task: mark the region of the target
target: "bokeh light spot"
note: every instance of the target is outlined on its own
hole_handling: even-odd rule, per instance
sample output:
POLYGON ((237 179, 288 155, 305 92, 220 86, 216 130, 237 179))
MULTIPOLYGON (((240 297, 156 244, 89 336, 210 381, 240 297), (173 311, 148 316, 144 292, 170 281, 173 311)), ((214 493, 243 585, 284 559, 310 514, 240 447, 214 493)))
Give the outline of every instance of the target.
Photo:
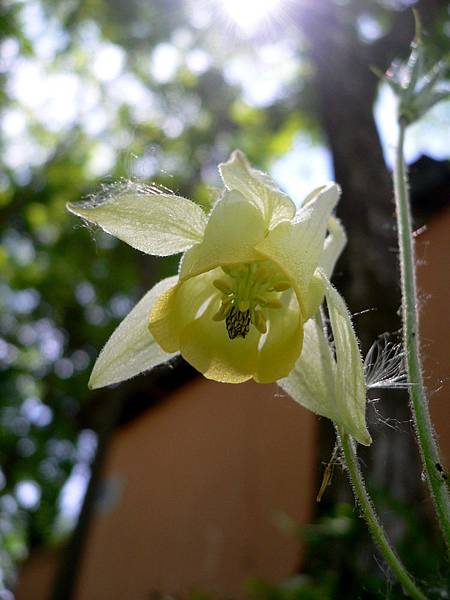
POLYGON ((263 24, 269 22, 276 12, 282 0, 221 0, 223 8, 227 14, 238 26, 242 31, 250 34, 258 29, 263 24))

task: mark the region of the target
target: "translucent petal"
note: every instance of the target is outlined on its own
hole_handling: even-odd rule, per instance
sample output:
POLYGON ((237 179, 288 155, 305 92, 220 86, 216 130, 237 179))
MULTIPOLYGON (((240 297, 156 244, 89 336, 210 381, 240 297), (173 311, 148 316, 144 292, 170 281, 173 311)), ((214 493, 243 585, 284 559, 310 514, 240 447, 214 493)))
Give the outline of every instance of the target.
POLYGON ((294 305, 280 309, 267 310, 269 329, 260 348, 258 356, 257 370, 254 379, 260 383, 270 383, 284 377, 293 369, 302 349, 303 335, 303 323, 296 299, 294 305))
POLYGON ((326 237, 323 250, 320 259, 320 267, 329 279, 333 272, 336 263, 346 244, 347 238, 345 231, 340 221, 334 217, 330 217, 328 224, 329 235, 326 237))
MULTIPOLYGON (((292 398, 313 412, 330 419, 349 433, 359 442, 365 445, 370 445, 371 439, 365 424, 365 392, 361 384, 359 366, 354 374, 350 372, 349 361, 342 355, 347 351, 342 346, 343 338, 354 336, 349 320, 349 316, 346 307, 341 305, 336 309, 339 313, 338 321, 345 320, 345 324, 336 322, 333 315, 337 361, 336 365, 326 334, 318 320, 310 319, 304 326, 304 335, 303 350, 292 372, 278 383, 292 398), (341 311, 345 308, 347 316, 341 311), (343 387, 342 381, 347 382, 343 387), (346 330, 344 336, 342 330, 346 330)), ((349 345, 357 344, 355 339, 349 345)))
POLYGON ((151 333, 163 349, 167 352, 175 352, 180 350, 180 334, 184 327, 194 319, 201 306, 213 296, 219 296, 219 292, 213 285, 213 281, 220 275, 221 271, 217 269, 178 283, 160 295, 156 301, 150 314, 148 326, 151 333))
POLYGON ((243 194, 262 214, 266 228, 271 229, 279 223, 283 221, 290 220, 295 216, 296 209, 295 205, 288 196, 279 190, 271 178, 266 174, 251 167, 243 153, 237 150, 233 152, 229 160, 219 165, 219 170, 226 187, 231 190, 237 190, 243 194))
POLYGON ((371 439, 366 427, 365 413, 366 407, 366 391, 363 364, 357 339, 352 324, 350 314, 342 297, 324 275, 323 278, 326 285, 326 298, 335 347, 336 359, 335 397, 339 419, 335 421, 342 426, 346 432, 350 434, 361 444, 370 445, 371 439))
POLYGON ((150 334, 147 327, 148 316, 156 298, 173 285, 178 277, 170 277, 156 284, 137 304, 119 325, 111 336, 98 357, 93 369, 89 382, 89 387, 93 389, 99 388, 126 380, 161 363, 165 362, 174 355, 163 351, 150 334))
POLYGON ((324 299, 325 289, 325 285, 319 272, 316 270, 310 281, 307 294, 305 296, 305 314, 304 319, 306 321, 315 315, 319 309, 324 299))
POLYGON ((264 238, 265 232, 264 223, 260 212, 237 191, 225 193, 224 197, 216 204, 212 212, 205 230, 203 241, 186 252, 181 263, 180 278, 184 279, 206 271, 220 265, 249 262, 261 259, 261 255, 253 248, 264 238))
POLYGON ((223 321, 217 322, 212 319, 219 307, 219 298, 211 301, 204 312, 184 328, 181 334, 181 355, 207 378, 226 383, 240 383, 252 378, 257 368, 258 342, 261 334, 252 326, 245 339, 240 337, 230 340, 223 321))
POLYGON ((335 377, 335 363, 325 334, 319 322, 315 319, 310 319, 304 326, 304 332, 303 349, 299 358, 296 363, 294 368, 288 376, 278 381, 279 386, 290 395, 293 399, 313 412, 329 418, 335 422, 338 418, 338 413, 334 395, 335 377))
MULTIPOLYGON (((319 263, 319 269, 327 275, 327 277, 331 277, 336 263, 346 243, 347 238, 344 229, 339 220, 332 216, 329 220, 328 225, 328 229, 329 233, 325 239, 324 245, 319 263)), ((325 284, 318 270, 316 270, 310 281, 307 293, 305 297, 305 320, 309 319, 316 313, 323 301, 325 292, 325 284)))
POLYGON ((161 193, 160 189, 130 183, 125 185, 113 186, 92 201, 67 205, 68 210, 92 223, 98 225, 107 232, 124 241, 135 248, 149 254, 165 256, 181 252, 191 247, 202 239, 207 220, 206 216, 200 207, 188 199, 166 193, 161 193))
POLYGON ((263 241, 257 245, 256 249, 268 258, 273 259, 287 275, 294 285, 300 299, 303 315, 307 312, 307 301, 306 297, 312 276, 318 265, 323 250, 326 230, 331 213, 339 198, 339 187, 334 184, 328 184, 319 194, 316 199, 308 203, 299 213, 298 217, 294 223, 286 222, 281 223, 271 231, 263 241))
POLYGON ((305 197, 301 204, 302 207, 304 207, 311 202, 316 199, 317 196, 326 188, 328 184, 325 184, 314 189, 305 197))

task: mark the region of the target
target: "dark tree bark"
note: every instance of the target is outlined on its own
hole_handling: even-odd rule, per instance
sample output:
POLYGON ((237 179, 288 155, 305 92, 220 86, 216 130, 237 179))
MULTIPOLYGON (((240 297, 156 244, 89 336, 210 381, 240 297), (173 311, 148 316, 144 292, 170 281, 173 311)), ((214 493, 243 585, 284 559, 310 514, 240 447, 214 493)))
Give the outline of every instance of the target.
POLYGON ((123 403, 121 395, 113 392, 104 404, 101 424, 97 429, 98 438, 96 453, 91 468, 91 475, 76 526, 71 535, 66 546, 62 552, 51 593, 51 600, 71 600, 75 597, 76 587, 90 526, 94 513, 104 463, 108 452, 109 444, 121 414, 123 403))

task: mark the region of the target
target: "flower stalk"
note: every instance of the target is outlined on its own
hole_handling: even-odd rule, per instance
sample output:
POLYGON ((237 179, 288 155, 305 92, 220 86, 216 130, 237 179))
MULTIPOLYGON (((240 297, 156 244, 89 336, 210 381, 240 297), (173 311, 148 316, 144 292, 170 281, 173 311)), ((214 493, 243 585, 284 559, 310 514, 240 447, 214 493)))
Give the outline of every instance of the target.
POLYGON ((347 470, 354 493, 370 531, 374 541, 378 547, 383 557, 393 573, 401 584, 405 593, 415 600, 427 600, 427 598, 416 585, 412 578, 391 546, 382 527, 368 493, 359 466, 354 442, 348 434, 339 429, 338 436, 339 441, 344 457, 347 470))
POLYGON ((407 121, 400 116, 399 121, 399 133, 394 174, 394 183, 401 275, 402 303, 403 336, 409 385, 410 404, 425 475, 434 504, 438 521, 445 541, 450 552, 450 503, 448 489, 443 477, 439 451, 431 420, 423 378, 419 343, 417 297, 415 270, 415 257, 411 223, 408 184, 403 151, 407 121))

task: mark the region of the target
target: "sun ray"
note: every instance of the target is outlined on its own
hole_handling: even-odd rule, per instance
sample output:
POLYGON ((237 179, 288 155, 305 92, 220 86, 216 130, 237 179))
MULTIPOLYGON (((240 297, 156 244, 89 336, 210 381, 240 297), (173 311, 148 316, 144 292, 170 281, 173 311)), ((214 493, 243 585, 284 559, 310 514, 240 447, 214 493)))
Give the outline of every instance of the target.
POLYGON ((248 34, 255 32, 261 26, 268 22, 271 18, 275 16, 282 0, 220 0, 223 9, 227 16, 244 32, 248 34))

